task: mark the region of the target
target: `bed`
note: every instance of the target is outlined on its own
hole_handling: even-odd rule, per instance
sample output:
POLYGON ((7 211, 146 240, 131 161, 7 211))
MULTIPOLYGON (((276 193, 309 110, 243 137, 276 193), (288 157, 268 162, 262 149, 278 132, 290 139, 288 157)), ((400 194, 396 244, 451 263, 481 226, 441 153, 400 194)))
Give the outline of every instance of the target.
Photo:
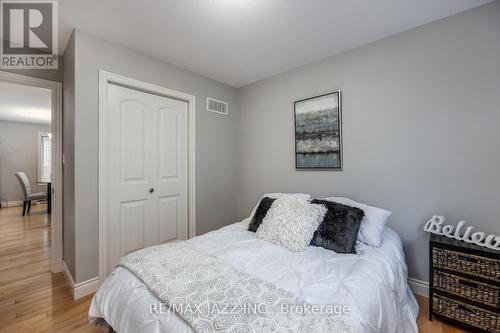
MULTIPOLYGON (((240 271, 245 272, 267 281, 296 295, 311 304, 329 304, 348 305, 349 312, 343 314, 343 319, 349 323, 355 332, 402 332, 406 333, 417 332, 416 318, 418 314, 418 305, 407 283, 407 268, 401 241, 397 233, 387 226, 384 231, 382 246, 377 248, 357 242, 355 255, 338 254, 332 251, 317 247, 310 246, 303 252, 292 252, 257 238, 253 232, 247 231, 249 219, 185 241, 194 248, 217 257, 240 271)), ((117 267, 103 283, 93 298, 89 311, 89 320, 95 325, 105 329, 111 327, 118 333, 136 332, 151 333, 192 333, 193 329, 179 316, 174 312, 158 313, 150 310, 151 305, 160 302, 148 288, 131 272, 123 267, 117 267)))

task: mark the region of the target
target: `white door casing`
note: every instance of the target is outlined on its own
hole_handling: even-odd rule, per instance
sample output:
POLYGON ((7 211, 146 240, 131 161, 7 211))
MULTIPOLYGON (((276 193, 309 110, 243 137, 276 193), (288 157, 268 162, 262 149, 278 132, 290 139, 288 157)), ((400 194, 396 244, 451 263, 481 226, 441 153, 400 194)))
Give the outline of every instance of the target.
POLYGON ((109 274, 124 254, 145 247, 177 239, 181 240, 194 236, 194 132, 194 97, 169 90, 105 72, 100 72, 100 186, 99 207, 100 281, 109 274))
POLYGON ((63 92, 62 83, 8 72, 0 71, 0 80, 7 82, 47 89, 51 90, 51 119, 52 145, 51 163, 52 167, 52 194, 51 233, 50 257, 51 261, 51 273, 63 272, 63 214, 62 210, 63 196, 63 156, 62 140, 63 124, 63 109, 62 102, 63 92))

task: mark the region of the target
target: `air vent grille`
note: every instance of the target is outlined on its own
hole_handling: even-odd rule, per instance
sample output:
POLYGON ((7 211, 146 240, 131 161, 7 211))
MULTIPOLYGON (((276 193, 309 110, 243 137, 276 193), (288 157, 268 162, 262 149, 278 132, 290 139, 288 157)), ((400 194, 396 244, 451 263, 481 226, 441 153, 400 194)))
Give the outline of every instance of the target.
POLYGON ((213 112, 226 115, 228 114, 228 103, 216 100, 211 98, 207 98, 207 110, 213 112))

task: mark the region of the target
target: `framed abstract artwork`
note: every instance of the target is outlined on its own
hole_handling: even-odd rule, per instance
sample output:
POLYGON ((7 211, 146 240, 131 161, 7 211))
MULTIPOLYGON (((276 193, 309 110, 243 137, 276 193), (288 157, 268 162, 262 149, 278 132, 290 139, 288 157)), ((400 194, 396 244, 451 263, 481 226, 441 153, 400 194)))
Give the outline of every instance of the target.
POLYGON ((304 99, 294 102, 295 136, 295 159, 296 169, 300 170, 317 169, 342 170, 342 137, 341 114, 341 91, 332 92, 304 99))

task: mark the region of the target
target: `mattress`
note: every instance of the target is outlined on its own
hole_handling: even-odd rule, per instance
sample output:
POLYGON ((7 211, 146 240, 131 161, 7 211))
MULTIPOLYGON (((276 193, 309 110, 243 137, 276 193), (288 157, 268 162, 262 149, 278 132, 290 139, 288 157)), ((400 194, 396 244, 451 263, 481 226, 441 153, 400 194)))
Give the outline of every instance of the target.
MULTIPOLYGON (((248 219, 186 241, 195 248, 208 254, 214 255, 238 269, 268 281, 295 294, 308 303, 320 305, 333 305, 343 309, 342 318, 351 324, 356 332, 366 332, 405 333, 418 332, 416 321, 418 306, 414 296, 407 284, 407 268, 401 240, 395 231, 386 226, 382 246, 378 248, 368 246, 360 242, 356 246, 357 254, 339 254, 322 248, 309 246, 304 252, 293 252, 256 238, 255 233, 247 231, 248 219)), ((193 333, 191 327, 181 318, 172 311, 158 311, 161 307, 161 303, 135 275, 123 267, 117 267, 102 284, 94 296, 89 311, 89 318, 92 323, 102 326, 108 324, 119 333, 135 332, 152 333, 193 333)))

